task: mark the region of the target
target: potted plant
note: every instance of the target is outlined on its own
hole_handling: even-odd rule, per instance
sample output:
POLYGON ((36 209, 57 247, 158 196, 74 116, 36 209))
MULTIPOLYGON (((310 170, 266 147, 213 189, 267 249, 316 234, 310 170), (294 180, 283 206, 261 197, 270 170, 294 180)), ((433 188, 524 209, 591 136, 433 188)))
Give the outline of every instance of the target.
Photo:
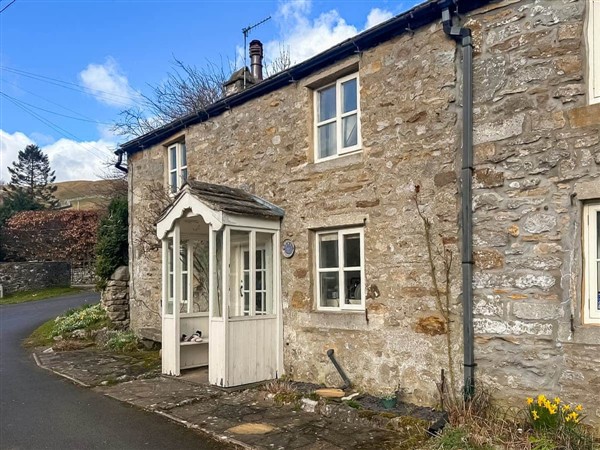
POLYGON ((396 407, 397 403, 397 397, 396 392, 384 395, 381 399, 382 406, 386 409, 392 409, 396 407))

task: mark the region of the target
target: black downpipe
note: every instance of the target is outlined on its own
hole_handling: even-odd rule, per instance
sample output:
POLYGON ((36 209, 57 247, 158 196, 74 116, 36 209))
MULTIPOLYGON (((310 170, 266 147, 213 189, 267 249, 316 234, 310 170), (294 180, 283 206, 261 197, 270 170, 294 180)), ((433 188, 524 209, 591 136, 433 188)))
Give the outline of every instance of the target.
POLYGON ((124 173, 128 173, 128 171, 127 167, 122 166, 123 158, 123 151, 116 151, 118 152, 114 152, 117 154, 118 158, 117 162, 115 164, 115 168, 116 168, 122 172, 124 173))
POLYGON ((344 382, 342 389, 346 389, 351 387, 352 385, 351 381, 350 380, 347 376, 342 368, 337 361, 334 356, 334 349, 331 349, 327 350, 327 356, 328 356, 344 382))
POLYGON ((442 1, 447 5, 442 12, 442 20, 444 32, 461 45, 463 70, 463 111, 461 189, 461 220, 463 308, 463 336, 464 358, 464 395, 467 400, 473 396, 475 385, 475 372, 473 317, 473 261, 472 238, 473 227, 472 212, 473 141, 472 57, 473 53, 471 30, 463 27, 453 26, 449 5, 454 2, 448 1, 442 1))

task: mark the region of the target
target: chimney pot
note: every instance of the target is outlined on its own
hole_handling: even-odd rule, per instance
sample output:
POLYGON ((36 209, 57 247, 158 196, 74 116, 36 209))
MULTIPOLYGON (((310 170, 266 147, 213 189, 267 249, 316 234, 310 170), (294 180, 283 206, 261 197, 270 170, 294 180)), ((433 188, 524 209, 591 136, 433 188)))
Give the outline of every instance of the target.
POLYGON ((258 40, 252 40, 249 45, 249 53, 251 60, 251 73, 257 82, 263 80, 263 76, 262 72, 263 66, 263 44, 258 40))

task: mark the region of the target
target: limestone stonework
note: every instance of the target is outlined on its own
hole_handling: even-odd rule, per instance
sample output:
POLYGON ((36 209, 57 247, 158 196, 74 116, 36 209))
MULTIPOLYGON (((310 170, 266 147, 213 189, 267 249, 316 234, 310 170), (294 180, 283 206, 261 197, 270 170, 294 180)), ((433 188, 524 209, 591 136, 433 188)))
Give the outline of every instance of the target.
MULTIPOLYGON (((297 248, 293 258, 281 260, 285 368, 296 380, 341 383, 325 352, 331 348, 355 386, 375 392, 401 387, 411 400, 435 404, 440 369, 448 366, 445 349, 447 330, 436 306, 423 227, 414 198, 415 186, 420 188, 418 206, 431 223, 434 248, 443 246, 453 254, 449 286, 453 311, 451 335, 458 379, 462 363, 461 294, 459 212, 461 125, 461 60, 455 44, 436 22, 359 53, 355 61, 359 71, 362 151, 325 162, 313 162, 313 92, 302 79, 186 129, 163 144, 184 137, 190 178, 242 188, 283 208, 282 239, 291 239, 297 248), (314 230, 331 226, 364 224, 367 311, 333 313, 316 311, 314 293, 314 230)), ((474 36, 474 138, 475 144, 474 207, 476 373, 500 388, 503 396, 520 398, 541 391, 600 406, 600 390, 589 388, 600 381, 600 328, 581 323, 581 200, 576 193, 591 192, 600 180, 600 117, 597 106, 587 106, 585 26, 586 1, 506 0, 475 11, 464 19, 474 36)), ((160 250, 150 231, 161 203, 155 192, 166 184, 166 146, 160 144, 129 156, 131 264, 131 320, 133 329, 160 328, 161 269, 160 250)), ((438 279, 443 280, 442 265, 438 257, 438 279)), ((341 61, 339 67, 348 67, 353 61, 341 61)))
POLYGON ((130 326, 129 290, 129 270, 127 266, 120 266, 111 276, 101 294, 101 303, 112 323, 119 328, 126 329, 130 326))

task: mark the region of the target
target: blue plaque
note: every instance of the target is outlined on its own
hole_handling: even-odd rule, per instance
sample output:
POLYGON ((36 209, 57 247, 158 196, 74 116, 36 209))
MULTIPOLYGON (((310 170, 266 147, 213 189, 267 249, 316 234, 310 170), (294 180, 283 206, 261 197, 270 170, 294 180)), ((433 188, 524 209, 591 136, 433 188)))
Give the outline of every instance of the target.
POLYGON ((287 239, 283 241, 282 248, 282 253, 285 258, 290 258, 294 255, 295 251, 295 246, 294 244, 291 240, 287 239))

